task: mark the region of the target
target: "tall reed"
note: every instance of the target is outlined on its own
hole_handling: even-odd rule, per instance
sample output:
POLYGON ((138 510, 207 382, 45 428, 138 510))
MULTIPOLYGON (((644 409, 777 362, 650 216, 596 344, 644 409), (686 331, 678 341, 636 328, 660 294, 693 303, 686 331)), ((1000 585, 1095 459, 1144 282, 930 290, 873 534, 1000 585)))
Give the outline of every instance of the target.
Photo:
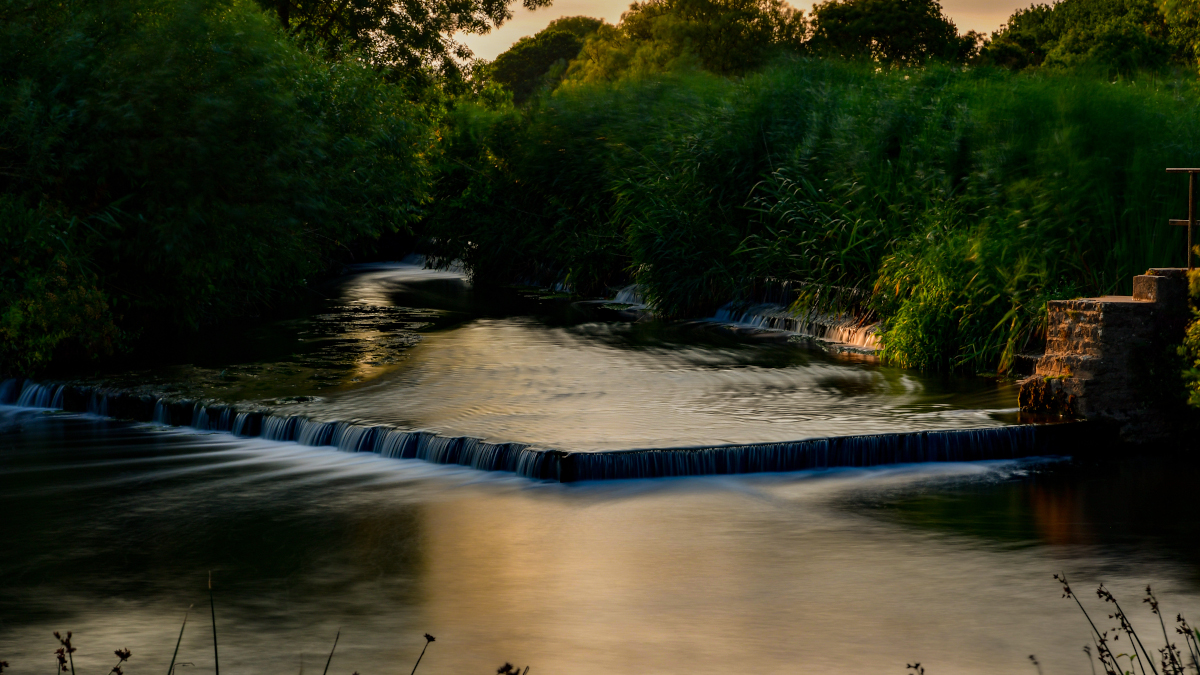
POLYGON ((1183 206, 1185 187, 1162 171, 1166 166, 1200 162, 1200 99, 1193 81, 1130 80, 1113 83, 1087 75, 937 67, 880 72, 862 65, 819 59, 790 59, 737 81, 692 72, 561 90, 524 112, 474 105, 462 105, 446 121, 444 180, 426 226, 443 260, 460 259, 481 279, 571 281, 580 292, 604 293, 605 287, 636 280, 651 304, 667 317, 697 316, 748 293, 757 279, 784 278, 859 290, 868 297, 857 310, 882 318, 885 356, 896 364, 924 369, 1008 370, 1018 352, 1035 349, 1044 335, 1046 299, 1130 291, 1131 277, 1149 267, 1181 264, 1183 233, 1164 225, 1183 206))

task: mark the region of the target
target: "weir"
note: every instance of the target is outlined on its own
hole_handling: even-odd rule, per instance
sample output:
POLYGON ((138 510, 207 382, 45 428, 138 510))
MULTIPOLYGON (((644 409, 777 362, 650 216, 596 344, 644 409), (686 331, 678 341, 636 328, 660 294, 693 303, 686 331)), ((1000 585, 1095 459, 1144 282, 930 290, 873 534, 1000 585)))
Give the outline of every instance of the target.
POLYGON ((1133 295, 1049 301, 1046 351, 1037 361, 1034 374, 1021 382, 1018 401, 1022 411, 1085 419, 1112 425, 1123 440, 1136 444, 1155 442, 1169 435, 1173 410, 1169 386, 1164 388, 1161 375, 1168 372, 1175 378, 1170 352, 1183 340, 1188 317, 1187 270, 1178 268, 1162 268, 1134 277, 1133 295))
POLYGON ((347 452, 371 452, 388 458, 417 459, 439 464, 461 465, 484 471, 503 471, 534 479, 560 482, 776 472, 843 467, 862 467, 904 463, 997 460, 1062 453, 1061 444, 1068 438, 1078 439, 1080 424, 1036 425, 1029 424, 971 429, 814 438, 785 442, 588 452, 573 452, 513 442, 496 443, 473 437, 440 435, 431 431, 337 421, 323 421, 266 410, 247 410, 201 401, 168 399, 105 388, 9 379, 0 384, 0 404, 88 413, 123 419, 315 446, 331 446, 347 452))
MULTIPOLYGON (((754 293, 752 301, 730 302, 719 308, 711 319, 715 322, 761 330, 780 331, 823 341, 834 351, 850 351, 870 355, 880 348, 877 322, 867 321, 851 313, 820 312, 813 310, 796 310, 792 308, 800 282, 769 279, 754 293)), ((635 283, 620 290, 612 302, 631 305, 629 312, 636 314, 647 310, 640 288, 635 283)), ((853 289, 835 289, 846 293, 853 289)))

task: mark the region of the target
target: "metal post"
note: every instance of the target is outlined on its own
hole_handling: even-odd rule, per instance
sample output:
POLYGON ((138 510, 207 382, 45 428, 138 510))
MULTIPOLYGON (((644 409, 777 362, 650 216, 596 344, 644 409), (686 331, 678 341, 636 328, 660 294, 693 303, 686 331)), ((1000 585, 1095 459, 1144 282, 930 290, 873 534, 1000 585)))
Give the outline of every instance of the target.
POLYGON ((1195 184, 1196 172, 1189 172, 1189 193, 1188 216, 1187 255, 1187 268, 1190 272, 1193 268, 1193 229, 1195 225, 1195 184))

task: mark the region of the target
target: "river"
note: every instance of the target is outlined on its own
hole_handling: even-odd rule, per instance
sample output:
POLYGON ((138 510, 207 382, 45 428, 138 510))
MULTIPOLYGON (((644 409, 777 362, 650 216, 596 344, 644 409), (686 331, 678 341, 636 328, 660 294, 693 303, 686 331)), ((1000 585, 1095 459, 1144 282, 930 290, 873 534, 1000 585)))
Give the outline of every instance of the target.
MULTIPOLYGON (((936 462, 754 474, 563 483, 375 454, 11 405, 0 407, 0 654, 14 674, 48 672, 57 646, 51 632, 73 630, 78 671, 107 673, 116 648, 132 649, 127 675, 165 671, 187 607, 192 606, 176 673, 212 672, 214 659, 207 579, 211 570, 221 668, 229 673, 322 671, 335 635, 341 631, 330 674, 409 672, 429 633, 434 635, 418 673, 489 673, 507 660, 536 673, 584 674, 610 670, 656 673, 899 673, 917 660, 935 674, 1035 672, 1033 653, 1046 673, 1088 673, 1089 623, 1051 577, 1064 570, 1103 631, 1112 622, 1091 591, 1100 581, 1117 594, 1147 642, 1158 623, 1139 600, 1151 582, 1169 618, 1200 609, 1200 561, 1190 495, 1195 468, 1169 459, 1098 460, 1068 443, 1045 456, 974 462, 936 462)), ((776 442, 818 437, 1009 426, 1016 422, 1013 387, 984 380, 936 378, 839 358, 792 343, 737 338, 710 324, 630 323, 611 308, 513 289, 475 289, 457 274, 403 264, 366 267, 330 286, 313 311, 291 319, 198 337, 91 376, 96 383, 257 406, 312 418, 416 429, 579 452, 776 442)))

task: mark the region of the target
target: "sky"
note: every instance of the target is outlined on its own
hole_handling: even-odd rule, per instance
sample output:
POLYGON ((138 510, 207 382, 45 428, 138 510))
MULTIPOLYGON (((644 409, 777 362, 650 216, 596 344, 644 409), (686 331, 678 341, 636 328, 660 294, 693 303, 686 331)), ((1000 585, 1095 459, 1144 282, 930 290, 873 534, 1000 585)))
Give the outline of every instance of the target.
MULTIPOLYGON (((487 35, 459 35, 459 39, 471 48, 479 58, 493 59, 521 37, 532 36, 558 17, 583 15, 605 19, 614 24, 632 0, 554 0, 552 6, 533 11, 527 10, 517 4, 513 19, 487 35)), ((1005 22, 1015 9, 1029 5, 1031 0, 942 0, 943 10, 955 23, 961 33, 974 30, 989 34, 1005 22)), ((792 4, 808 13, 813 3, 800 1, 792 4)))

